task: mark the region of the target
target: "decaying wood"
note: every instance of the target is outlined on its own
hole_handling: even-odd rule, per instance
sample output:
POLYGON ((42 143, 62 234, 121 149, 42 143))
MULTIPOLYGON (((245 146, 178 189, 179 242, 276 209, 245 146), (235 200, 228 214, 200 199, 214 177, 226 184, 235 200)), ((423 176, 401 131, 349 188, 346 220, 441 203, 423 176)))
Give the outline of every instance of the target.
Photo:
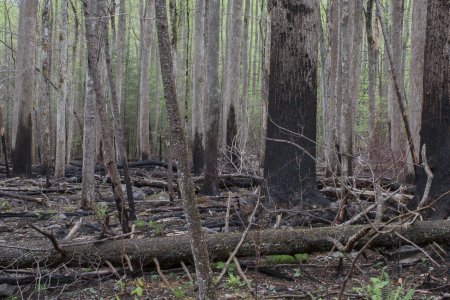
MULTIPOLYGON (((153 265, 153 258, 157 258, 162 268, 178 266, 181 261, 192 262, 189 238, 185 236, 162 237, 127 240, 114 240, 101 243, 90 243, 65 245, 61 242, 60 246, 68 256, 63 259, 59 253, 47 244, 45 250, 41 245, 25 245, 31 249, 19 247, 9 247, 3 244, 0 245, 0 266, 30 267, 38 263, 53 264, 66 263, 89 266, 92 262, 100 260, 104 261, 108 260, 115 265, 121 265, 123 253, 128 255, 133 265, 153 265)), ((327 251, 333 248, 334 244, 326 239, 331 238, 345 244, 349 238, 362 229, 364 225, 342 226, 284 230, 265 230, 248 232, 247 237, 237 252, 236 257, 256 256, 255 249, 259 248, 262 255, 307 253, 327 251)), ((385 230, 391 232, 379 236, 372 241, 371 247, 397 245, 399 239, 395 232, 401 232, 402 236, 418 245, 436 242, 440 244, 450 244, 450 221, 422 221, 407 228, 399 227, 391 231, 394 226, 385 226, 385 230)), ((212 260, 226 260, 241 240, 242 232, 204 235, 212 260)), ((358 250, 367 242, 367 238, 363 238, 353 247, 358 250)))
POLYGON ((9 192, 1 191, 0 192, 0 196, 7 197, 15 199, 24 200, 22 201, 32 202, 44 205, 46 205, 46 201, 43 199, 30 196, 22 194, 9 192))

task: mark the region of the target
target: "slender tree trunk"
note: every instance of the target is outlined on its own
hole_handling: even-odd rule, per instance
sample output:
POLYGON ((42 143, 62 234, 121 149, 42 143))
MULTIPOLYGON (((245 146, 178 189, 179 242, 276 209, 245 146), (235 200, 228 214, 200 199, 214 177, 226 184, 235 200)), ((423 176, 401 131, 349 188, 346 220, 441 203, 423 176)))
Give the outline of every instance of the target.
POLYGON ((41 151, 41 166, 40 173, 48 179, 48 175, 50 164, 50 130, 49 126, 50 110, 51 88, 49 80, 51 71, 50 62, 51 51, 50 38, 51 27, 50 26, 50 17, 52 1, 50 0, 45 0, 42 12, 42 40, 41 63, 41 83, 40 87, 41 95, 39 102, 40 127, 41 151))
POLYGON ((117 53, 116 68, 116 80, 117 100, 119 109, 119 113, 121 113, 122 102, 122 98, 123 76, 124 71, 123 62, 124 56, 125 36, 127 28, 126 25, 126 0, 120 0, 119 11, 117 42, 116 55, 117 53))
POLYGON ((74 130, 74 108, 76 96, 76 92, 75 88, 76 82, 76 70, 78 65, 77 62, 77 55, 79 35, 79 23, 76 6, 72 7, 74 13, 75 19, 75 39, 72 46, 72 52, 71 87, 71 94, 69 99, 68 97, 67 115, 66 113, 67 125, 67 132, 66 155, 66 162, 69 163, 72 159, 72 149, 74 130))
POLYGON ((241 66, 242 90, 242 94, 240 100, 240 114, 239 112, 240 136, 239 145, 240 149, 245 150, 247 144, 249 132, 248 100, 249 78, 249 63, 248 54, 249 36, 250 4, 250 0, 245 0, 245 5, 243 27, 243 31, 241 43, 242 48, 241 53, 241 66))
POLYGON ((83 137, 83 145, 82 188, 82 192, 81 207, 86 209, 91 207, 92 204, 95 200, 95 172, 96 152, 95 145, 96 133, 95 129, 96 125, 96 114, 95 93, 93 85, 94 84, 92 78, 87 70, 86 75, 85 91, 84 112, 83 137))
POLYGON ((375 140, 376 136, 376 95, 377 73, 378 56, 379 54, 378 45, 375 38, 376 34, 373 26, 378 26, 373 21, 373 0, 368 0, 367 5, 365 19, 366 17, 366 33, 368 49, 368 88, 369 114, 368 125, 369 147, 368 152, 371 157, 373 153, 372 150, 376 144, 375 140))
POLYGON ((61 0, 60 32, 59 33, 59 57, 60 61, 59 82, 60 93, 57 105, 57 119, 56 124, 57 128, 56 143, 55 178, 60 178, 64 177, 66 153, 66 114, 67 92, 67 53, 68 49, 67 32, 67 16, 68 0, 61 0))
MULTIPOLYGON (((405 141, 401 120, 401 114, 392 76, 390 75, 390 81, 388 91, 388 111, 390 126, 390 142, 394 163, 404 158, 404 149, 405 141)), ((391 18, 392 22, 390 47, 392 55, 392 60, 395 70, 397 70, 397 77, 399 88, 403 90, 403 75, 401 71, 402 55, 402 37, 404 0, 392 0, 391 9, 391 18)))
POLYGON ((230 37, 229 42, 231 43, 227 45, 228 50, 227 75, 226 83, 224 91, 225 102, 225 110, 223 111, 225 123, 224 123, 226 130, 226 139, 227 153, 229 150, 229 158, 234 165, 236 165, 238 154, 236 151, 237 143, 237 131, 236 116, 237 112, 240 87, 239 69, 240 63, 240 51, 242 19, 242 0, 233 0, 233 3, 231 13, 231 24, 230 26, 231 30, 229 33, 230 37))
POLYGON ((148 16, 152 16, 154 7, 153 1, 147 1, 144 18, 142 21, 141 36, 141 59, 140 72, 139 95, 139 157, 143 160, 148 159, 151 154, 151 150, 149 128, 149 98, 150 100, 149 91, 149 71, 150 51, 152 43, 152 19, 148 16))
POLYGON ((205 179, 203 187, 203 193, 209 195, 219 195, 218 176, 218 142, 220 110, 220 96, 219 92, 220 88, 218 73, 219 53, 220 19, 219 0, 208 0, 206 11, 206 28, 205 32, 206 46, 206 67, 207 89, 207 112, 205 120, 205 133, 206 137, 205 150, 205 179))
POLYGON ((338 162, 335 150, 337 132, 336 127, 336 109, 337 101, 336 97, 337 85, 337 74, 339 69, 338 64, 339 42, 339 4, 338 0, 332 0, 329 5, 328 14, 329 14, 327 26, 328 36, 328 44, 329 68, 327 81, 328 85, 328 93, 326 122, 327 128, 326 134, 324 139, 325 149, 325 158, 327 165, 326 174, 329 176, 337 171, 337 162, 338 162))
MULTIPOLYGON (((107 5, 102 5, 104 0, 100 1, 85 1, 84 6, 87 45, 88 51, 88 61, 89 71, 93 80, 98 114, 101 125, 102 141, 102 145, 104 153, 104 162, 110 174, 111 178, 113 191, 116 199, 116 205, 119 216, 119 221, 122 226, 122 230, 125 234, 130 231, 128 214, 126 210, 124 196, 121 187, 120 179, 116 163, 114 157, 114 150, 112 138, 110 134, 111 127, 113 128, 111 120, 107 114, 105 94, 105 90, 102 83, 99 65, 99 57, 101 44, 100 41, 101 29, 105 28, 104 22, 106 12, 101 10, 107 5)), ((106 22, 109 20, 106 17, 106 22)))
POLYGON ((271 14, 269 10, 266 19, 266 35, 264 49, 264 68, 263 72, 262 93, 261 105, 262 115, 261 134, 259 143, 260 147, 260 164, 263 165, 265 152, 267 125, 267 112, 269 95, 270 67, 270 60, 271 32, 271 14))
POLYGON ((29 178, 32 174, 31 170, 32 156, 32 109, 35 98, 35 90, 34 86, 35 78, 35 51, 36 47, 35 34, 37 23, 38 0, 20 1, 19 12, 19 29, 20 35, 17 45, 16 67, 15 88, 15 100, 13 104, 13 124, 12 128, 13 132, 12 136, 13 168, 13 173, 17 175, 23 175, 29 178))
POLYGON ((351 18, 354 11, 349 3, 349 0, 344 0, 341 2, 340 35, 342 42, 340 50, 341 58, 341 71, 342 99, 342 108, 340 118, 340 140, 341 162, 341 169, 343 177, 352 176, 352 129, 353 131, 352 100, 353 94, 351 88, 351 81, 349 77, 351 76, 351 58, 352 52, 348 49, 352 49, 352 22, 351 18))
POLYGON ((195 13, 195 23, 194 27, 195 33, 195 46, 193 68, 193 77, 192 122, 192 133, 193 143, 192 147, 193 155, 193 163, 194 175, 198 176, 202 173, 204 166, 204 152, 203 135, 204 121, 203 108, 205 100, 205 88, 206 84, 205 69, 205 38, 204 34, 205 24, 205 0, 196 0, 195 13))
POLYGON ((171 135, 172 144, 179 157, 180 176, 179 181, 181 188, 183 201, 190 237, 190 243, 196 269, 197 280, 196 281, 198 289, 197 294, 197 299, 216 299, 212 279, 212 273, 210 263, 208 250, 205 243, 201 220, 196 204, 196 200, 194 184, 191 175, 188 160, 188 149, 180 115, 177 100, 172 58, 170 48, 166 7, 165 1, 158 1, 156 4, 156 26, 158 33, 158 40, 161 65, 161 70, 171 135))
MULTIPOLYGON (((423 96, 424 53, 425 49, 426 15, 427 15, 426 2, 419 0, 414 0, 413 5, 412 27, 411 44, 410 73, 409 77, 408 112, 412 134, 413 141, 415 149, 420 149, 420 133, 423 96)), ((407 152, 408 170, 408 174, 409 180, 414 173, 414 167, 410 151, 407 152)))

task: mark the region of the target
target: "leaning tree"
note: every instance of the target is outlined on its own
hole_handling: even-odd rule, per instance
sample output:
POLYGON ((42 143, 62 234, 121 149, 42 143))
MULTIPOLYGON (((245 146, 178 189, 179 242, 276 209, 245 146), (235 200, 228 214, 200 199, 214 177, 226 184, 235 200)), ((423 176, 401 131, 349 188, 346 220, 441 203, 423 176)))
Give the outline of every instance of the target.
POLYGON ((264 166, 264 175, 267 182, 267 194, 271 202, 280 205, 317 204, 326 204, 325 200, 318 192, 316 184, 316 120, 317 98, 317 33, 318 17, 315 0, 270 0, 270 7, 272 20, 271 29, 272 34, 271 47, 268 114, 267 123, 266 152, 264 166))
MULTIPOLYGON (((422 121, 420 133, 421 144, 426 146, 428 163, 434 175, 429 194, 429 200, 435 202, 432 217, 436 219, 446 218, 450 213, 450 97, 450 0, 429 0, 428 5, 424 65, 422 121)), ((416 183, 418 187, 418 194, 422 195, 426 186, 427 176, 424 169, 419 168, 416 178, 416 183)))

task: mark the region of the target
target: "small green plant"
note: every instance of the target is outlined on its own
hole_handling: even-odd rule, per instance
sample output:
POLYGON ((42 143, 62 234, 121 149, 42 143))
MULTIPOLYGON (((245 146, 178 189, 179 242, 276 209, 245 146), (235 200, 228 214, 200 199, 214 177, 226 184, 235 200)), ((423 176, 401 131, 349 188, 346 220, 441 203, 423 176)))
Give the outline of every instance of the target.
MULTIPOLYGON (((213 266, 214 269, 222 270, 225 266, 225 263, 222 261, 221 261, 214 263, 213 266)), ((227 270, 229 274, 234 274, 234 272, 236 269, 236 267, 234 263, 230 263, 228 266, 227 270)))
POLYGON ((186 295, 186 292, 182 286, 177 286, 179 287, 172 288, 171 291, 173 295, 176 299, 184 299, 186 295))
POLYGON ((158 222, 152 220, 148 222, 148 226, 153 230, 154 230, 155 234, 158 236, 162 235, 164 231, 164 226, 160 223, 156 223, 158 222))
POLYGON ((303 263, 307 261, 309 257, 308 253, 298 253, 300 254, 295 254, 294 256, 298 262, 303 263))
POLYGON ((294 272, 293 277, 296 278, 300 277, 301 275, 301 270, 299 268, 295 268, 297 269, 294 269, 294 272))
POLYGON ((36 286, 36 288, 38 292, 42 292, 48 289, 47 285, 45 284, 38 283, 36 286))
POLYGON ((101 219, 105 218, 107 214, 107 205, 103 204, 97 204, 99 205, 95 205, 94 208, 96 215, 101 219))
POLYGON ((116 280, 114 283, 114 290, 121 292, 121 293, 124 292, 126 285, 126 284, 123 280, 119 279, 121 280, 116 280))
POLYGON ((0 211, 2 210, 6 212, 11 210, 12 208, 11 204, 7 201, 6 200, 2 200, 1 202, 0 200, 0 211))
POLYGON ((134 298, 135 300, 143 296, 143 291, 144 283, 142 279, 139 278, 134 281, 134 286, 133 290, 131 290, 130 294, 131 296, 135 296, 134 298))
POLYGON ((245 282, 243 282, 239 276, 229 273, 226 282, 226 286, 229 288, 239 288, 245 286, 245 282))
POLYGON ((368 285, 360 283, 361 287, 355 289, 355 291, 364 293, 368 299, 375 300, 409 300, 413 299, 414 292, 416 291, 412 288, 406 290, 403 284, 397 286, 392 283, 388 273, 383 269, 378 277, 374 277, 370 278, 370 282, 368 285))
POLYGON ((296 260, 294 256, 288 255, 283 254, 281 255, 272 255, 267 257, 269 262, 273 264, 295 264, 296 262, 296 260))
POLYGON ((136 228, 143 228, 148 224, 143 220, 136 220, 132 223, 134 224, 136 228))

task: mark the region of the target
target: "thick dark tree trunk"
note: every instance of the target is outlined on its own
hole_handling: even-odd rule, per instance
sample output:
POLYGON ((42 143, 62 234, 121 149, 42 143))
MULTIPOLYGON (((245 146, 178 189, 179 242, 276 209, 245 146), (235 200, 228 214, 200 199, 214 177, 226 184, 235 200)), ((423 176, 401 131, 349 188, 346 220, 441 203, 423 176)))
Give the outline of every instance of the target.
MULTIPOLYGON (((434 206, 435 210, 431 213, 434 219, 446 218, 450 213, 450 98, 450 54, 449 50, 450 40, 450 2, 443 0, 429 0, 428 5, 425 50, 423 86, 424 85, 422 121, 422 125, 420 133, 421 145, 425 144, 427 149, 427 159, 434 176, 430 191, 429 200, 439 200, 434 206)), ((416 182, 418 186, 418 198, 422 195, 427 181, 427 177, 423 168, 418 168, 416 182)))
POLYGON ((271 0, 270 5, 272 20, 272 31, 269 91, 266 150, 264 166, 264 175, 267 181, 269 200, 277 204, 296 205, 303 203, 314 204, 321 204, 325 202, 319 195, 316 184, 316 132, 317 82, 316 78, 317 68, 317 16, 315 0, 294 1, 290 0, 271 0))

